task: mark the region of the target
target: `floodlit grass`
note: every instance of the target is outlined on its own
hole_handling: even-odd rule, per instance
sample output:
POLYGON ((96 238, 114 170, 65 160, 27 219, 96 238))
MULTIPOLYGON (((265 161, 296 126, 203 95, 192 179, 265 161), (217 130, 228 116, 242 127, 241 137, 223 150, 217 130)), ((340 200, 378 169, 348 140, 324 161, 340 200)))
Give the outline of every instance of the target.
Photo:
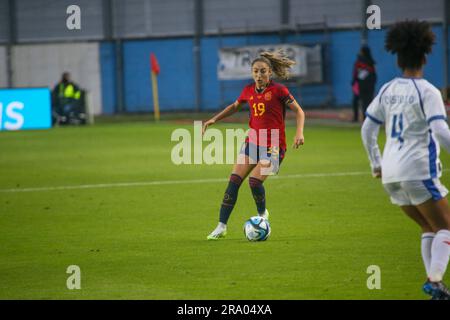
MULTIPOLYGON (((289 149, 278 178, 269 178, 265 184, 268 205, 271 215, 272 234, 267 242, 253 243, 246 241, 242 229, 245 220, 257 212, 247 182, 242 185, 237 205, 230 219, 227 239, 215 242, 206 241, 207 234, 216 226, 219 208, 232 165, 174 165, 170 158, 172 148, 176 143, 170 141, 171 131, 180 126, 192 130, 192 126, 163 123, 158 124, 146 123, 113 124, 109 123, 88 127, 57 128, 48 131, 0 132, 0 299, 427 299, 420 289, 426 277, 420 254, 420 229, 391 204, 379 181, 370 176, 368 163, 357 127, 306 126, 306 144, 299 150, 289 149), (68 265, 78 265, 81 269, 81 290, 67 290, 68 265), (366 285, 370 264, 381 267, 381 290, 369 290, 366 285), (37 188, 92 185, 88 188, 31 190, 11 193, 11 189, 37 188), (151 181, 193 180, 208 179, 212 181, 190 183, 144 184, 151 181), (325 174, 367 172, 367 174, 331 175, 325 174), (114 184, 145 182, 141 185, 116 185, 114 184)), ((292 142, 294 127, 288 127, 287 132, 289 147, 292 142)), ((244 127, 241 125, 226 124, 216 128, 244 127)), ((441 181, 449 186, 449 175, 445 174, 441 181)), ((441 157, 445 165, 450 158, 444 153, 441 157)))

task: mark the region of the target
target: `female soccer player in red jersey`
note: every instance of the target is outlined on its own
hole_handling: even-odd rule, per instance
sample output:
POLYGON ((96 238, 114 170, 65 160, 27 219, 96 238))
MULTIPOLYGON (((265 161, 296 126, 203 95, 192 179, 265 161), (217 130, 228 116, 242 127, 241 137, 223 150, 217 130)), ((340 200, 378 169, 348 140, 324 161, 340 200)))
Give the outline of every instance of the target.
POLYGON ((233 114, 241 109, 244 103, 248 103, 250 110, 250 118, 249 122, 250 130, 237 161, 233 168, 220 210, 219 225, 208 235, 207 240, 214 240, 225 237, 227 228, 227 222, 236 202, 240 186, 245 178, 249 175, 249 183, 257 209, 259 215, 267 219, 269 214, 266 208, 264 182, 268 175, 278 172, 279 166, 284 157, 286 150, 285 127, 285 112, 287 106, 296 113, 297 130, 294 139, 293 147, 297 148, 304 143, 303 129, 305 116, 302 109, 284 85, 272 81, 273 74, 284 80, 289 77, 289 69, 295 62, 287 58, 282 52, 277 52, 264 52, 252 62, 251 69, 254 82, 246 86, 237 100, 212 118, 203 124, 203 132, 211 125, 233 114))

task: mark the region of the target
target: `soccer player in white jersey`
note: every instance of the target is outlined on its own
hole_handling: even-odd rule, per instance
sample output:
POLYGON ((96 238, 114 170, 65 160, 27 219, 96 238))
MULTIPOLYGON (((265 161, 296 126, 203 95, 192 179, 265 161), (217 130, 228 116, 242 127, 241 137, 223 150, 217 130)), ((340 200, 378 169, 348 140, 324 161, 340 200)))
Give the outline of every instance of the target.
POLYGON ((427 275, 427 280, 423 287, 424 292, 439 300, 450 300, 450 292, 442 281, 449 261, 450 247, 450 210, 446 196, 449 192, 440 182, 439 178, 443 172, 439 158, 440 144, 450 153, 450 132, 447 122, 446 110, 439 90, 423 78, 423 67, 426 63, 426 56, 431 50, 435 37, 428 22, 406 21, 397 23, 388 31, 385 42, 386 50, 397 55, 397 64, 403 70, 403 75, 394 79, 383 85, 378 94, 367 109, 367 116, 361 131, 364 145, 369 157, 373 176, 382 179, 383 186, 390 196, 392 203, 397 205, 422 228, 421 252, 427 275), (386 143, 381 157, 377 141, 379 127, 385 123, 386 143))

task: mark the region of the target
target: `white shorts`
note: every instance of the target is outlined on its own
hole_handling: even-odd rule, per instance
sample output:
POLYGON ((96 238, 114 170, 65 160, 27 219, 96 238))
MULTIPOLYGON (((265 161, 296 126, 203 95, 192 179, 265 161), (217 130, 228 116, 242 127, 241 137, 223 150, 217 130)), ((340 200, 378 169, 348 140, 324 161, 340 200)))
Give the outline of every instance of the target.
POLYGON ((408 181, 389 183, 383 185, 390 197, 392 203, 400 206, 411 205, 419 205, 430 199, 437 201, 445 197, 449 193, 445 186, 441 184, 438 178, 435 179, 432 179, 420 181, 408 181))

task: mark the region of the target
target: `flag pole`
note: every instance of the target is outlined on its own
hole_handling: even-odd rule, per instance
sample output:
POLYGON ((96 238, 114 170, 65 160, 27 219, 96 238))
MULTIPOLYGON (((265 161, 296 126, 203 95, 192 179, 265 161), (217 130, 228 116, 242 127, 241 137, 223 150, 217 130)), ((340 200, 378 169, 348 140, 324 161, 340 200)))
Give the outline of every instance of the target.
POLYGON ((152 52, 150 56, 151 71, 152 89, 153 95, 154 117, 155 122, 160 120, 160 111, 159 104, 158 89, 157 76, 160 72, 160 68, 155 55, 152 52))
POLYGON ((152 80, 153 99, 154 111, 154 117, 155 121, 159 121, 160 119, 159 101, 158 92, 157 76, 155 72, 153 71, 151 72, 152 80))

